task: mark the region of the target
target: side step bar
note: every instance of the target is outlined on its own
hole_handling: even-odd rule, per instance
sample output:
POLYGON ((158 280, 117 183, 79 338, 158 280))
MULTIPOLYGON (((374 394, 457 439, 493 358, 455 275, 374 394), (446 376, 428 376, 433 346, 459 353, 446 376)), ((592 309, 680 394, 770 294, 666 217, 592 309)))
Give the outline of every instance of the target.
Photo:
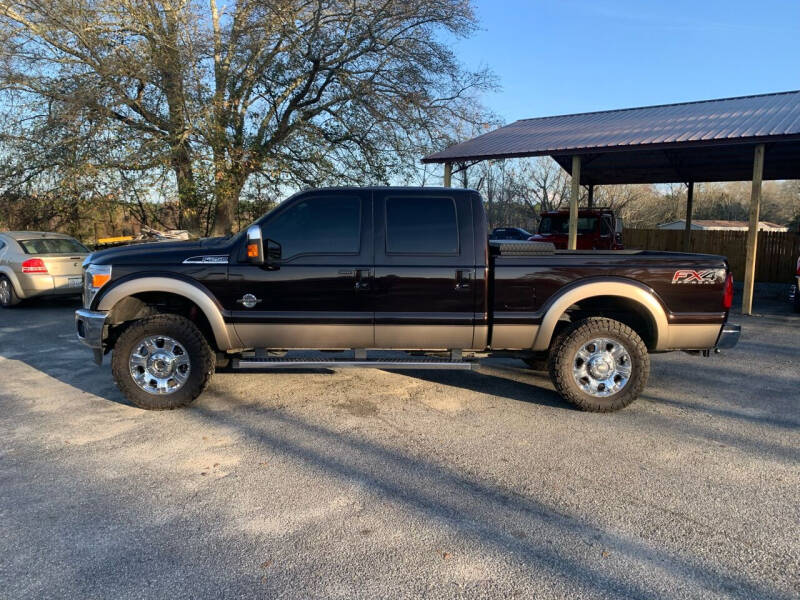
POLYGON ((417 370, 421 369, 466 370, 471 370, 477 366, 477 362, 470 362, 446 360, 428 358, 388 359, 366 359, 362 360, 333 358, 296 358, 233 358, 231 366, 235 369, 306 369, 329 368, 375 368, 387 370, 417 370))

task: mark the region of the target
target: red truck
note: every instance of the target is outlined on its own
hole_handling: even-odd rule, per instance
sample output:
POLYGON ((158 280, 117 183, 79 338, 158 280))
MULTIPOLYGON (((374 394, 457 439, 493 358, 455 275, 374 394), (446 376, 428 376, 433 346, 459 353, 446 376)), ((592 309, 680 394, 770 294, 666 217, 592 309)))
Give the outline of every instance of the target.
MULTIPOLYGON (((615 217, 614 212, 610 208, 579 209, 578 222, 577 250, 624 250, 622 239, 622 220, 615 217)), ((531 237, 531 241, 539 241, 553 243, 557 249, 566 249, 568 244, 569 220, 569 211, 543 211, 537 234, 531 237)))

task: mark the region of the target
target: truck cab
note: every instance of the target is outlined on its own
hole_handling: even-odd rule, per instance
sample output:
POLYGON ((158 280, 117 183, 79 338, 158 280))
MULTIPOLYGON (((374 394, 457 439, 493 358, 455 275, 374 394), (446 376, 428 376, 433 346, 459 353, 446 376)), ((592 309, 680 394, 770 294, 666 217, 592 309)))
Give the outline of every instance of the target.
MULTIPOLYGON (((582 250, 620 250, 624 249, 622 234, 623 227, 621 219, 616 217, 614 212, 609 208, 579 209, 578 220, 577 249, 582 250)), ((537 233, 531 239, 537 241, 552 242, 558 249, 566 249, 568 244, 569 222, 569 211, 550 211, 541 213, 541 218, 537 233)))

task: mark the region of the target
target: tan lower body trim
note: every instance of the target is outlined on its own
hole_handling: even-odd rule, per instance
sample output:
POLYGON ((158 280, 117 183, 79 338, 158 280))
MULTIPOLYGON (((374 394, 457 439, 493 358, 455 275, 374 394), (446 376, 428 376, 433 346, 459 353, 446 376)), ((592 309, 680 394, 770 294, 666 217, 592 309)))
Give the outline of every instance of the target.
POLYGON ((494 324, 492 332, 492 348, 512 350, 517 349, 531 349, 539 329, 539 325, 521 324, 494 324))
POLYGON ((473 348, 473 325, 376 325, 375 330, 375 348, 396 349, 469 349, 473 348))
POLYGON ((244 347, 263 348, 296 349, 334 349, 367 348, 374 347, 373 325, 304 324, 288 324, 272 323, 270 324, 235 324, 235 329, 244 347))
POLYGON ((714 346, 719 335, 721 328, 721 324, 701 325, 694 324, 686 325, 678 325, 672 324, 667 327, 667 336, 663 343, 660 338, 657 350, 684 349, 689 350, 708 349, 714 346))

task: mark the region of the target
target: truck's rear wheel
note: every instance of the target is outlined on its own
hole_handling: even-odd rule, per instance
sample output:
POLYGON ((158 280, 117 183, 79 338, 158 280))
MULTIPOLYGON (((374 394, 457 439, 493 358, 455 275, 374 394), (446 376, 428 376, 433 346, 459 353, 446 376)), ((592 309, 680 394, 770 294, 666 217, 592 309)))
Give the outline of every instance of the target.
POLYGON ((207 386, 214 372, 216 357, 200 330, 187 318, 177 315, 164 314, 141 319, 129 326, 118 338, 112 354, 112 373, 119 388, 132 403, 144 409, 163 410, 178 408, 188 404, 198 397, 207 386))
POLYGON ((578 322, 570 326, 556 341, 550 355, 550 374, 555 388, 562 397, 583 410, 597 412, 609 412, 624 408, 636 399, 646 384, 649 373, 649 357, 646 346, 638 335, 630 327, 612 319, 593 317, 578 322))

